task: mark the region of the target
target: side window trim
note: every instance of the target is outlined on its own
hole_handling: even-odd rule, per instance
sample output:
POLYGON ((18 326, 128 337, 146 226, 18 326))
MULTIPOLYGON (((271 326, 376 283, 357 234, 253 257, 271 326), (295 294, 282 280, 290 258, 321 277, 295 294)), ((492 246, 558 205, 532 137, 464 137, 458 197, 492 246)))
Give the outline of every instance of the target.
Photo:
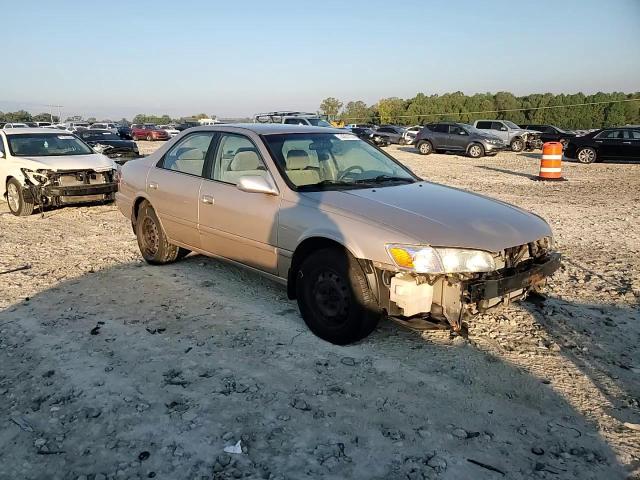
POLYGON ((201 178, 206 178, 204 174, 207 170, 207 166, 210 162, 210 157, 212 153, 212 146, 217 145, 216 141, 219 134, 219 132, 213 131, 194 132, 184 136, 180 141, 175 144, 166 152, 162 156, 155 165, 156 168, 180 174, 201 178), (203 169, 199 175, 197 175, 177 170, 169 169, 164 166, 164 162, 167 155, 180 145, 181 145, 190 137, 201 134, 206 133, 211 134, 211 139, 204 158, 203 169))

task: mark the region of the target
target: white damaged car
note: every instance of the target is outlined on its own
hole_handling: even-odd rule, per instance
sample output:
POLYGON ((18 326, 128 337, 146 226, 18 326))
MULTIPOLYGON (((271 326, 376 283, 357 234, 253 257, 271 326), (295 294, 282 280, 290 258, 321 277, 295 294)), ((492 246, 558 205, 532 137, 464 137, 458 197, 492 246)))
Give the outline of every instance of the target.
POLYGON ((31 214, 35 207, 55 206, 78 203, 108 201, 113 200, 117 188, 116 177, 116 164, 106 156, 95 152, 91 147, 74 135, 60 130, 37 128, 23 128, 0 131, 0 198, 7 201, 11 212, 17 216, 26 216, 31 214))

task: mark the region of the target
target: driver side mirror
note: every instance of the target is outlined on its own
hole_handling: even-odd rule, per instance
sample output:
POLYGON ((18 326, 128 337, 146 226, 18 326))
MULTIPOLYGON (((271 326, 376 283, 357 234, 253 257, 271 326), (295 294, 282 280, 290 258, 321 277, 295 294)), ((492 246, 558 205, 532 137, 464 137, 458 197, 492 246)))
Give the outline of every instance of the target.
POLYGON ((499 129, 502 131, 507 131, 507 128, 503 126, 499 129))
POLYGON ((457 133, 459 133, 459 135, 467 135, 467 132, 463 130, 461 130, 457 133))
POLYGON ((279 192, 270 175, 266 176, 256 175, 244 175, 238 178, 236 186, 240 190, 249 193, 259 193, 271 195, 278 195, 279 192))

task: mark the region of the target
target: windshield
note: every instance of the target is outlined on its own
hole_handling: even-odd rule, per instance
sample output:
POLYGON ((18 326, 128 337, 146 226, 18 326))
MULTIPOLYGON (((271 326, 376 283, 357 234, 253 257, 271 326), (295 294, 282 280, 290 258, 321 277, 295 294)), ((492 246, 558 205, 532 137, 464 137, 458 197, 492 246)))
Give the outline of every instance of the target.
POLYGON ((510 121, 504 121, 502 122, 510 128, 513 129, 520 129, 520 127, 514 123, 510 121))
POLYGON ((81 139, 92 141, 109 140, 119 140, 119 137, 113 133, 109 131, 89 132, 84 131, 81 135, 81 139))
POLYGON ((373 185, 378 186, 385 184, 412 183, 418 180, 409 171, 394 160, 370 144, 349 133, 317 133, 303 134, 266 135, 264 138, 280 170, 298 190, 321 190, 347 188, 369 188, 373 185))
POLYGON ((12 135, 7 136, 10 152, 15 156, 57 156, 80 155, 85 155, 94 153, 90 148, 79 139, 73 135, 69 134, 57 134, 34 134, 12 135))
POLYGON ((307 118, 308 121, 310 125, 314 126, 327 127, 332 127, 332 125, 328 122, 322 119, 314 118, 307 118))

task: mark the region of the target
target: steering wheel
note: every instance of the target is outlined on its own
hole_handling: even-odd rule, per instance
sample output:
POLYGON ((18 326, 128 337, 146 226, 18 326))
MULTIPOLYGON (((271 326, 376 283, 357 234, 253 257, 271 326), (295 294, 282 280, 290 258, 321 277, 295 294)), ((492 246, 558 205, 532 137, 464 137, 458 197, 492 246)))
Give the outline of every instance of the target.
POLYGON ((340 172, 338 176, 338 180, 342 180, 344 178, 350 173, 351 173, 356 170, 359 170, 361 174, 362 172, 363 174, 364 170, 361 166, 356 165, 352 165, 344 170, 344 171, 340 172))

